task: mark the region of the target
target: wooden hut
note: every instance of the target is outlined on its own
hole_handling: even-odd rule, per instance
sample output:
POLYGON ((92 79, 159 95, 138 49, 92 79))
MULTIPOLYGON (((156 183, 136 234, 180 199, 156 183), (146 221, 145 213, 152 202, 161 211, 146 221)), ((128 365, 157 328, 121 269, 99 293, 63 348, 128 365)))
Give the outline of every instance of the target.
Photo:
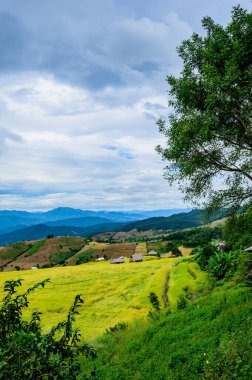
POLYGON ((139 254, 134 254, 132 255, 131 256, 131 260, 129 261, 134 262, 142 262, 143 261, 143 257, 139 254))
POLYGON ((110 260, 110 264, 118 264, 126 262, 124 261, 124 257, 122 256, 118 258, 113 258, 110 260))
POLYGON ((157 256, 157 252, 152 250, 148 252, 148 255, 151 256, 157 256))

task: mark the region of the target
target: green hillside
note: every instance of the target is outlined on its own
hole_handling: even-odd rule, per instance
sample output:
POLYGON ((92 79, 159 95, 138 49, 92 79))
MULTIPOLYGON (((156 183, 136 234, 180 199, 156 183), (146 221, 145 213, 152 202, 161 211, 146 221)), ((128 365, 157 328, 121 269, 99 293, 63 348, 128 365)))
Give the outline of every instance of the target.
POLYGON ((206 216, 202 210, 193 210, 189 212, 180 213, 172 215, 168 217, 155 217, 134 222, 129 223, 123 227, 119 227, 123 231, 129 231, 133 229, 137 229, 141 231, 154 230, 179 230, 187 228, 196 227, 201 226, 209 222, 220 219, 221 214, 217 214, 213 215, 210 219, 207 219, 206 216))

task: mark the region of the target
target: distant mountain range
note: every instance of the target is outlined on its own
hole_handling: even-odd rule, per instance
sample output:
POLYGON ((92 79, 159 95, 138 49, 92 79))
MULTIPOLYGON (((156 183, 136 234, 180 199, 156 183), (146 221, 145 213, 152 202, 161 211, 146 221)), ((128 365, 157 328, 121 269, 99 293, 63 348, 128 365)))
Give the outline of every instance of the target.
MULTIPOLYGON (((68 208, 58 208, 47 212, 41 213, 30 213, 23 211, 0 211, 0 221, 1 225, 0 232, 0 245, 4 245, 15 242, 25 240, 42 239, 48 235, 61 236, 90 236, 105 232, 126 232, 136 228, 138 231, 157 230, 176 230, 203 225, 205 222, 203 211, 199 210, 193 210, 189 212, 182 212, 167 216, 146 218, 146 215, 151 215, 151 213, 166 213, 168 214, 174 210, 143 211, 142 214, 136 214, 124 212, 106 211, 90 211, 68 208)), ((219 214, 211 218, 211 220, 216 220, 220 218, 219 214)))
POLYGON ((124 222, 124 223, 144 219, 153 216, 166 216, 184 211, 184 209, 144 211, 127 212, 117 211, 108 211, 104 210, 100 211, 96 211, 76 209, 68 207, 59 207, 46 212, 33 212, 10 210, 0 210, 0 234, 9 232, 37 224, 46 224, 54 226, 66 225, 71 226, 86 227, 97 224, 107 223, 124 222), (75 217, 77 221, 74 221, 75 217))

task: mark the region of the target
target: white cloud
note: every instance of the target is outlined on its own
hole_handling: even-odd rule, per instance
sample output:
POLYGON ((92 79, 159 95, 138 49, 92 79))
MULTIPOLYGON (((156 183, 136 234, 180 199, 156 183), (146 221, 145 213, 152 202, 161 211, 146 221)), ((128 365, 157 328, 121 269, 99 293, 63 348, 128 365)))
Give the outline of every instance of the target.
MULTIPOLYGON (((165 97, 155 94, 150 97, 151 89, 145 87, 135 90, 138 95, 130 101, 130 105, 106 105, 107 91, 99 94, 99 99, 88 90, 60 83, 54 77, 35 73, 0 78, 1 91, 1 103, 5 105, 5 126, 8 126, 8 148, 2 154, 0 197, 0 208, 9 208, 40 209, 66 205, 87 208, 105 208, 117 209, 166 207, 170 197, 167 185, 162 177, 162 164, 154 149, 162 139, 153 120, 146 118, 145 113, 150 111, 155 119, 160 111, 164 111, 166 103, 165 97), (111 145, 115 149, 106 149, 111 145)), ((181 202, 180 197, 173 195, 172 207, 177 207, 181 202)), ((120 90, 121 97, 127 99, 130 89, 120 90)), ((116 96, 116 89, 110 89, 111 96, 116 96)))
MULTIPOLYGON (((0 37, 3 36, 2 53, 0 59, 0 111, 1 119, 0 156, 1 160, 0 187, 0 208, 46 209, 62 205, 96 209, 169 208, 183 206, 182 198, 176 187, 170 188, 162 175, 165 164, 155 151, 155 145, 165 142, 155 123, 159 117, 165 118, 168 112, 166 75, 179 73, 181 64, 176 53, 176 47, 192 34, 191 20, 204 11, 206 5, 194 0, 188 5, 183 1, 169 2, 162 0, 157 3, 139 0, 124 2, 113 0, 94 1, 74 0, 71 4, 68 0, 40 1, 40 6, 31 1, 3 0, 0 5, 0 37)), ((208 8, 213 14, 219 11, 219 2, 213 1, 208 8)), ((225 13, 230 12, 225 1, 225 13)))

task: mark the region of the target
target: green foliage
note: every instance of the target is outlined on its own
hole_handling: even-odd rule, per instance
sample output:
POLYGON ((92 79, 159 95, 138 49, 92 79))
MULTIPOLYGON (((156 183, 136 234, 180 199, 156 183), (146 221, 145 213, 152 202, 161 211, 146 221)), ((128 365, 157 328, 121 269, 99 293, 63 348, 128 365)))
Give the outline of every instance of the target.
POLYGON ((165 252, 170 252, 176 256, 177 257, 183 256, 182 255, 182 254, 179 248, 178 249, 178 244, 182 244, 179 242, 170 241, 170 243, 169 241, 165 247, 165 252))
POLYGON ((217 253, 215 247, 211 244, 204 245, 206 246, 196 248, 193 252, 194 255, 195 253, 195 256, 194 261, 198 263, 202 270, 206 270, 208 266, 208 264, 210 257, 217 253))
POLYGON ((6 247, 7 250, 2 252, 0 252, 0 258, 3 259, 9 259, 9 261, 11 261, 15 259, 19 256, 25 252, 26 252, 29 247, 25 242, 17 242, 19 243, 14 243, 7 246, 6 247))
POLYGON ((237 268, 240 257, 240 251, 228 251, 230 252, 217 251, 213 245, 210 244, 205 246, 196 248, 193 252, 195 255, 194 260, 200 265, 201 269, 205 270, 212 274, 217 280, 223 279, 224 277, 228 277, 234 274, 237 268))
POLYGON ((161 310, 160 307, 160 303, 158 297, 154 292, 150 292, 149 297, 148 297, 150 301, 150 302, 155 310, 155 311, 159 312, 161 310))
POLYGON ((79 308, 84 302, 80 295, 76 296, 74 302, 69 311, 66 321, 58 323, 50 332, 44 335, 41 330, 40 319, 40 313, 36 311, 32 313, 30 321, 24 320, 22 314, 29 304, 28 295, 40 287, 44 287, 49 280, 48 279, 36 284, 20 295, 16 289, 21 285, 22 279, 6 281, 3 289, 7 293, 3 299, 0 311, 0 380, 14 380, 57 379, 64 379, 75 380, 80 371, 79 354, 87 356, 96 357, 96 353, 94 349, 85 344, 80 347, 80 334, 78 329, 73 328, 73 324, 79 308))
POLYGON ((229 249, 243 249, 248 247, 252 245, 252 207, 245 212, 238 214, 228 218, 223 231, 224 239, 229 249))
POLYGON ((146 326, 140 321, 127 329, 124 334, 116 335, 110 334, 100 349, 98 359, 88 364, 96 370, 98 380, 137 380, 141 379, 148 380, 181 379, 192 380, 213 379, 232 380, 247 380, 251 379, 252 359, 251 354, 252 314, 251 291, 243 286, 229 287, 218 287, 210 294, 205 294, 202 298, 188 303, 186 309, 170 314, 160 313, 159 319, 146 326))
MULTIPOLYGON (((53 264, 63 264, 65 261, 76 253, 76 251, 70 249, 69 251, 63 252, 56 252, 51 255, 50 259, 53 264)), ((78 253, 78 248, 77 250, 78 253)))
POLYGON ((122 322, 117 323, 115 326, 111 327, 110 326, 107 330, 106 328, 106 333, 116 333, 120 331, 125 330, 128 328, 128 323, 122 322))
POLYGON ((230 251, 228 252, 216 252, 214 255, 210 257, 208 262, 207 269, 215 278, 219 280, 224 278, 226 276, 232 276, 237 268, 239 257, 240 252, 234 251, 236 252, 230 251))
POLYGON ((172 99, 168 104, 175 109, 170 116, 170 122, 167 126, 163 120, 158 121, 160 131, 167 139, 167 147, 156 147, 167 162, 166 177, 170 184, 178 182, 186 198, 197 203, 203 198, 210 209, 218 209, 222 206, 230 205, 236 210, 242 205, 251 203, 252 131, 251 122, 252 116, 251 89, 252 75, 251 66, 252 44, 252 14, 238 6, 233 8, 231 21, 225 28, 216 23, 208 16, 201 21, 206 33, 203 37, 194 33, 190 39, 184 41, 178 49, 179 56, 183 61, 183 70, 180 77, 168 76, 167 81, 170 87, 169 93, 172 99), (216 177, 221 178, 226 189, 215 191, 213 185, 216 177))
POLYGON ((91 257, 92 257, 92 254, 98 249, 96 248, 91 248, 87 250, 82 252, 78 255, 78 257, 76 261, 76 265, 79 265, 83 263, 89 262, 91 257))
POLYGON ((34 245, 26 252, 29 256, 33 255, 38 252, 40 248, 44 245, 46 240, 41 240, 39 241, 34 245))
POLYGON ((214 239, 221 239, 222 237, 222 227, 217 227, 213 228, 207 227, 198 227, 200 228, 195 228, 188 230, 181 231, 170 234, 169 233, 169 237, 168 237, 170 241, 175 241, 177 245, 182 245, 186 247, 196 247, 208 244, 209 243, 214 239))
POLYGON ((186 308, 188 302, 184 294, 180 294, 177 300, 177 310, 182 310, 186 308))
MULTIPOLYGON (((138 229, 139 231, 158 230, 178 230, 187 228, 191 228, 200 226, 206 223, 206 216, 203 210, 196 209, 189 212, 180 213, 172 215, 168 217, 154 217, 134 222, 128 223, 123 226, 123 231, 129 231, 133 229, 138 229)), ((219 214, 214 214, 209 220, 210 221, 214 220, 219 219, 219 214)), ((122 226, 116 228, 120 231, 122 226)))

